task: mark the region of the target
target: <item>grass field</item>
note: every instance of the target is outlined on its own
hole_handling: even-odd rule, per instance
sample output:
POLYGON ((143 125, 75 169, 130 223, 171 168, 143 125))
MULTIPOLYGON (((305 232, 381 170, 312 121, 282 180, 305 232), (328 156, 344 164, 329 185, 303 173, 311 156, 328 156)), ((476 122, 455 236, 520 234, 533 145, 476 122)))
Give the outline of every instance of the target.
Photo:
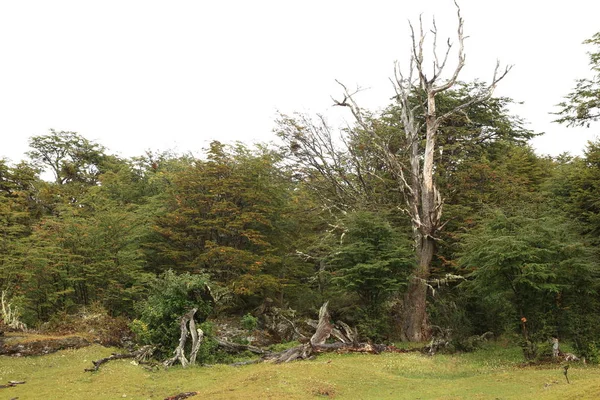
POLYGON ((84 372, 84 368, 92 367, 91 361, 108 355, 114 350, 97 346, 63 351, 42 357, 12 358, 0 356, 0 384, 5 384, 10 380, 25 380, 25 384, 0 390, 0 399, 9 399, 17 397, 21 400, 38 399, 163 399, 181 392, 196 391, 200 393, 193 399, 300 399, 323 398, 352 399, 600 399, 600 367, 572 364, 569 370, 570 385, 566 383, 559 364, 540 367, 520 367, 521 357, 519 349, 493 345, 471 354, 424 356, 418 353, 369 355, 355 354, 324 354, 313 360, 280 365, 260 364, 237 367, 221 365, 209 367, 174 368, 152 372, 132 364, 129 360, 117 360, 104 365, 96 373, 84 372))

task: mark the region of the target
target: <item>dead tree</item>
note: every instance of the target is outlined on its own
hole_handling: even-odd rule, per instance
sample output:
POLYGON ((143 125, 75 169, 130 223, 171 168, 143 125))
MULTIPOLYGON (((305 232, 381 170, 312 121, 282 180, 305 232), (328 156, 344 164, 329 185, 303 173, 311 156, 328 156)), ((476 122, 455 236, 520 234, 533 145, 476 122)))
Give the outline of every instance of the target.
POLYGON ((263 362, 285 363, 293 361, 310 359, 319 353, 328 352, 356 352, 377 354, 388 349, 386 345, 379 345, 368 343, 359 343, 357 340, 356 330, 351 328, 346 324, 338 321, 337 325, 332 324, 328 308, 328 301, 320 308, 318 321, 306 321, 310 326, 315 327, 315 332, 307 342, 278 353, 268 353, 264 355, 259 359, 235 363, 234 366, 238 366, 263 362), (327 343, 327 341, 332 335, 339 341, 334 343, 327 343))
POLYGON ((174 356, 163 363, 164 367, 169 367, 179 360, 184 368, 191 364, 195 363, 198 350, 204 335, 202 330, 196 327, 194 319, 194 316, 198 308, 194 308, 180 318, 180 325, 181 333, 179 343, 174 352, 174 356), (191 333, 192 343, 190 355, 190 359, 188 360, 185 355, 185 349, 188 333, 191 333), (188 323, 189 325, 189 332, 188 329, 188 323))
POLYGON ((6 326, 13 329, 22 331, 26 331, 27 329, 26 325, 19 320, 20 316, 18 308, 13 306, 6 297, 6 291, 2 290, 0 296, 0 320, 3 320, 6 326))
POLYGON ((490 84, 480 87, 478 92, 469 100, 451 110, 440 115, 436 109, 436 95, 448 90, 454 86, 465 64, 463 21, 459 6, 455 2, 458 16, 457 43, 457 64, 447 79, 443 77, 453 46, 449 39, 443 56, 439 58, 437 45, 438 33, 434 19, 432 28, 431 61, 426 62, 424 54, 426 36, 421 18, 417 33, 409 21, 412 42, 409 68, 404 71, 396 64, 392 81, 396 94, 394 98, 400 110, 401 124, 407 148, 398 150, 391 147, 386 139, 381 136, 356 102, 355 96, 358 91, 351 92, 341 83, 344 93, 343 101, 334 101, 336 105, 349 108, 360 128, 370 135, 373 143, 398 185, 406 206, 403 210, 411 219, 417 263, 404 298, 404 310, 401 334, 403 340, 420 342, 431 337, 426 310, 427 281, 430 275, 430 266, 436 250, 436 241, 444 224, 442 220, 443 199, 436 185, 435 166, 436 139, 441 125, 448 118, 474 104, 488 99, 499 81, 503 79, 511 67, 500 71, 498 62, 490 84), (431 71, 426 70, 428 65, 432 65, 431 71), (407 153, 408 163, 404 162, 407 153))

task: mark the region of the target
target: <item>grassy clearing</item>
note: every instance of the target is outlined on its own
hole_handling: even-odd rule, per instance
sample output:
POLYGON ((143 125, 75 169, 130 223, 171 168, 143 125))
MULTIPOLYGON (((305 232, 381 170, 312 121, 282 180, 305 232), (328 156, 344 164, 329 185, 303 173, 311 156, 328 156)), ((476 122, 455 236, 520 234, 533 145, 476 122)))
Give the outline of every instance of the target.
POLYGON ((565 380, 558 365, 539 368, 517 366, 521 359, 518 349, 493 346, 472 354, 425 356, 416 353, 371 355, 351 354, 324 354, 314 360, 281 365, 265 364, 251 365, 237 368, 221 365, 210 367, 177 368, 150 372, 125 360, 114 361, 102 366, 98 373, 83 373, 84 368, 91 367, 91 361, 109 355, 113 350, 97 346, 75 350, 68 350, 41 357, 16 358, 0 357, 0 384, 10 380, 26 380, 27 384, 0 390, 0 398, 41 399, 161 399, 181 392, 199 391, 198 399, 304 399, 316 398, 361 399, 600 399, 600 368, 575 364, 569 370, 570 386, 565 380))

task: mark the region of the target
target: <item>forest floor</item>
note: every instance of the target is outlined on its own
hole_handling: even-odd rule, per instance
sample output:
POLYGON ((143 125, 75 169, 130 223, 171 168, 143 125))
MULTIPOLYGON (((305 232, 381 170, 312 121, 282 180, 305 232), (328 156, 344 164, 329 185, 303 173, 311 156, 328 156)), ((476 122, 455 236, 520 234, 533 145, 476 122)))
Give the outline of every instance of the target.
POLYGON ((560 364, 547 364, 540 366, 523 366, 520 349, 506 345, 490 344, 481 350, 467 354, 426 356, 419 353, 385 353, 378 355, 352 354, 321 354, 314 360, 275 365, 267 363, 235 367, 220 365, 205 367, 196 366, 185 369, 178 367, 150 371, 128 360, 116 360, 103 365, 98 372, 83 372, 92 366, 92 361, 109 355, 116 349, 93 345, 77 349, 63 350, 42 356, 18 357, 0 356, 0 386, 12 381, 26 381, 13 387, 0 388, 0 399, 118 399, 163 399, 184 392, 198 392, 192 399, 300 399, 323 398, 351 399, 600 399, 600 368, 579 363, 570 364, 568 385, 560 364))

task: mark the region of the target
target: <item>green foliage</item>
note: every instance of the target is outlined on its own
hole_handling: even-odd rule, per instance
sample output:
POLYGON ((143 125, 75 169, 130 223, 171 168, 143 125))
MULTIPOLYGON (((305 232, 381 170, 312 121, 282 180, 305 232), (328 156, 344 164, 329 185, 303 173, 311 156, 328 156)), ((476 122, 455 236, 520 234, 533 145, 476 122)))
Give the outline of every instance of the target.
POLYGON ((593 244, 599 244, 598 239, 600 233, 600 141, 588 143, 582 158, 563 157, 557 160, 557 167, 553 178, 548 185, 548 189, 555 198, 557 205, 567 212, 571 217, 580 222, 578 228, 593 244))
POLYGON ((246 314, 242 317, 241 322, 242 327, 248 331, 252 331, 256 329, 258 325, 258 318, 257 318, 252 315, 248 313, 249 314, 246 314))
POLYGON ((87 206, 64 206, 60 217, 52 216, 43 218, 34 226, 32 234, 21 240, 18 260, 13 263, 18 269, 15 273, 15 282, 20 282, 20 291, 29 301, 29 309, 35 312, 37 319, 46 320, 51 313, 58 311, 74 312, 80 305, 89 305, 94 302, 101 302, 113 315, 130 314, 133 310, 133 302, 141 295, 143 283, 146 277, 142 270, 142 254, 139 248, 139 241, 144 229, 140 216, 131 209, 123 209, 100 197, 86 196, 83 200, 87 206))
POLYGON ((557 104, 562 109, 556 114, 560 116, 555 122, 564 123, 570 126, 584 126, 589 127, 591 123, 597 121, 600 117, 600 32, 595 34, 592 38, 588 39, 583 43, 595 46, 595 51, 588 52, 590 68, 593 74, 591 78, 580 79, 576 81, 576 85, 574 90, 566 96, 566 101, 557 104))
MULTIPOLYGON (((365 119, 381 137, 393 160, 383 160, 381 150, 361 126, 346 129, 340 142, 322 117, 315 121, 305 116, 281 117, 278 132, 286 145, 276 152, 264 146, 225 145, 214 141, 203 159, 169 153, 150 153, 127 160, 107 154, 104 148, 72 132, 56 132, 31 138, 31 162, 12 165, 0 160, 0 285, 18 305, 28 326, 65 319, 95 304, 112 316, 138 317, 132 324, 141 342, 159 344, 167 355, 179 336, 178 318, 193 305, 201 305, 200 320, 210 312, 243 316, 246 330, 257 327, 252 313, 266 303, 297 310, 299 317, 330 299, 334 317, 358 327, 363 336, 376 340, 388 340, 407 280, 414 266, 413 242, 408 240, 411 224, 404 212, 405 200, 399 193, 400 178, 388 162, 406 163, 406 141, 400 125, 397 107, 389 107, 381 115, 365 112, 365 119), (39 179, 41 169, 54 173, 53 183, 39 179), (209 280, 217 285, 208 297, 202 283, 209 280)), ((431 323, 453 331, 453 337, 470 348, 469 337, 486 332, 524 332, 519 319, 525 315, 529 343, 537 348, 550 335, 573 340, 577 353, 595 358, 600 322, 600 281, 595 260, 600 234, 600 143, 590 143, 583 158, 540 158, 523 142, 535 135, 509 113, 510 98, 490 98, 444 120, 440 128, 435 172, 447 220, 440 234, 431 271, 431 279, 451 274, 468 276, 468 283, 440 288, 428 301, 431 323)), ((481 84, 473 83, 439 95, 438 110, 442 113, 471 98, 481 84)), ((205 360, 226 359, 212 350, 215 343, 207 338, 205 360)))
POLYGON ((483 222, 480 227, 465 235, 463 252, 460 261, 464 267, 471 270, 470 281, 464 285, 485 304, 493 304, 494 298, 505 297, 510 303, 504 303, 504 310, 498 307, 501 303, 485 311, 497 313, 493 316, 499 320, 509 318, 506 322, 512 325, 512 332, 521 331, 528 348, 552 336, 573 337, 579 328, 575 328, 570 310, 584 304, 592 305, 594 295, 593 282, 597 274, 597 268, 584 244, 580 242, 567 220, 556 214, 544 214, 534 208, 524 208, 511 214, 497 210, 491 213, 483 222))
POLYGON ((157 256, 153 261, 162 264, 154 267, 159 270, 169 266, 178 271, 203 272, 208 273, 212 279, 223 283, 247 302, 257 304, 268 296, 274 297, 282 288, 278 273, 282 266, 282 259, 277 245, 285 241, 287 232, 279 230, 283 206, 286 200, 287 186, 275 164, 276 156, 268 151, 259 150, 252 152, 240 145, 231 149, 217 142, 212 142, 207 161, 196 160, 193 164, 176 173, 165 200, 165 212, 156 218, 155 231, 157 235, 152 246, 157 256))
POLYGON ((331 281, 340 291, 356 295, 358 299, 356 306, 358 310, 357 318, 365 336, 375 339, 389 331, 389 322, 385 317, 386 313, 385 306, 390 297, 406 286, 407 279, 414 266, 414 260, 408 240, 402 238, 385 219, 375 213, 367 212, 355 212, 348 215, 343 221, 344 225, 343 232, 339 244, 333 247, 331 255, 325 260, 331 267, 331 281))
POLYGON ((180 326, 179 321, 182 316, 193 308, 198 308, 195 318, 200 321, 204 321, 211 311, 213 307, 211 303, 207 277, 203 275, 194 275, 187 273, 179 275, 170 270, 163 274, 151 284, 148 297, 145 301, 138 303, 139 317, 131 326, 140 343, 156 345, 162 355, 168 355, 176 347, 180 334, 180 326))
POLYGON ((600 344, 598 340, 587 340, 578 345, 577 347, 579 351, 578 353, 581 357, 585 357, 586 361, 596 364, 600 363, 600 344))
POLYGON ((64 184, 77 182, 87 184, 95 184, 99 175, 107 164, 107 158, 104 152, 104 147, 88 140, 76 133, 72 132, 50 130, 50 134, 31 137, 28 144, 33 149, 27 153, 37 166, 50 169, 54 176, 57 184, 64 184))

